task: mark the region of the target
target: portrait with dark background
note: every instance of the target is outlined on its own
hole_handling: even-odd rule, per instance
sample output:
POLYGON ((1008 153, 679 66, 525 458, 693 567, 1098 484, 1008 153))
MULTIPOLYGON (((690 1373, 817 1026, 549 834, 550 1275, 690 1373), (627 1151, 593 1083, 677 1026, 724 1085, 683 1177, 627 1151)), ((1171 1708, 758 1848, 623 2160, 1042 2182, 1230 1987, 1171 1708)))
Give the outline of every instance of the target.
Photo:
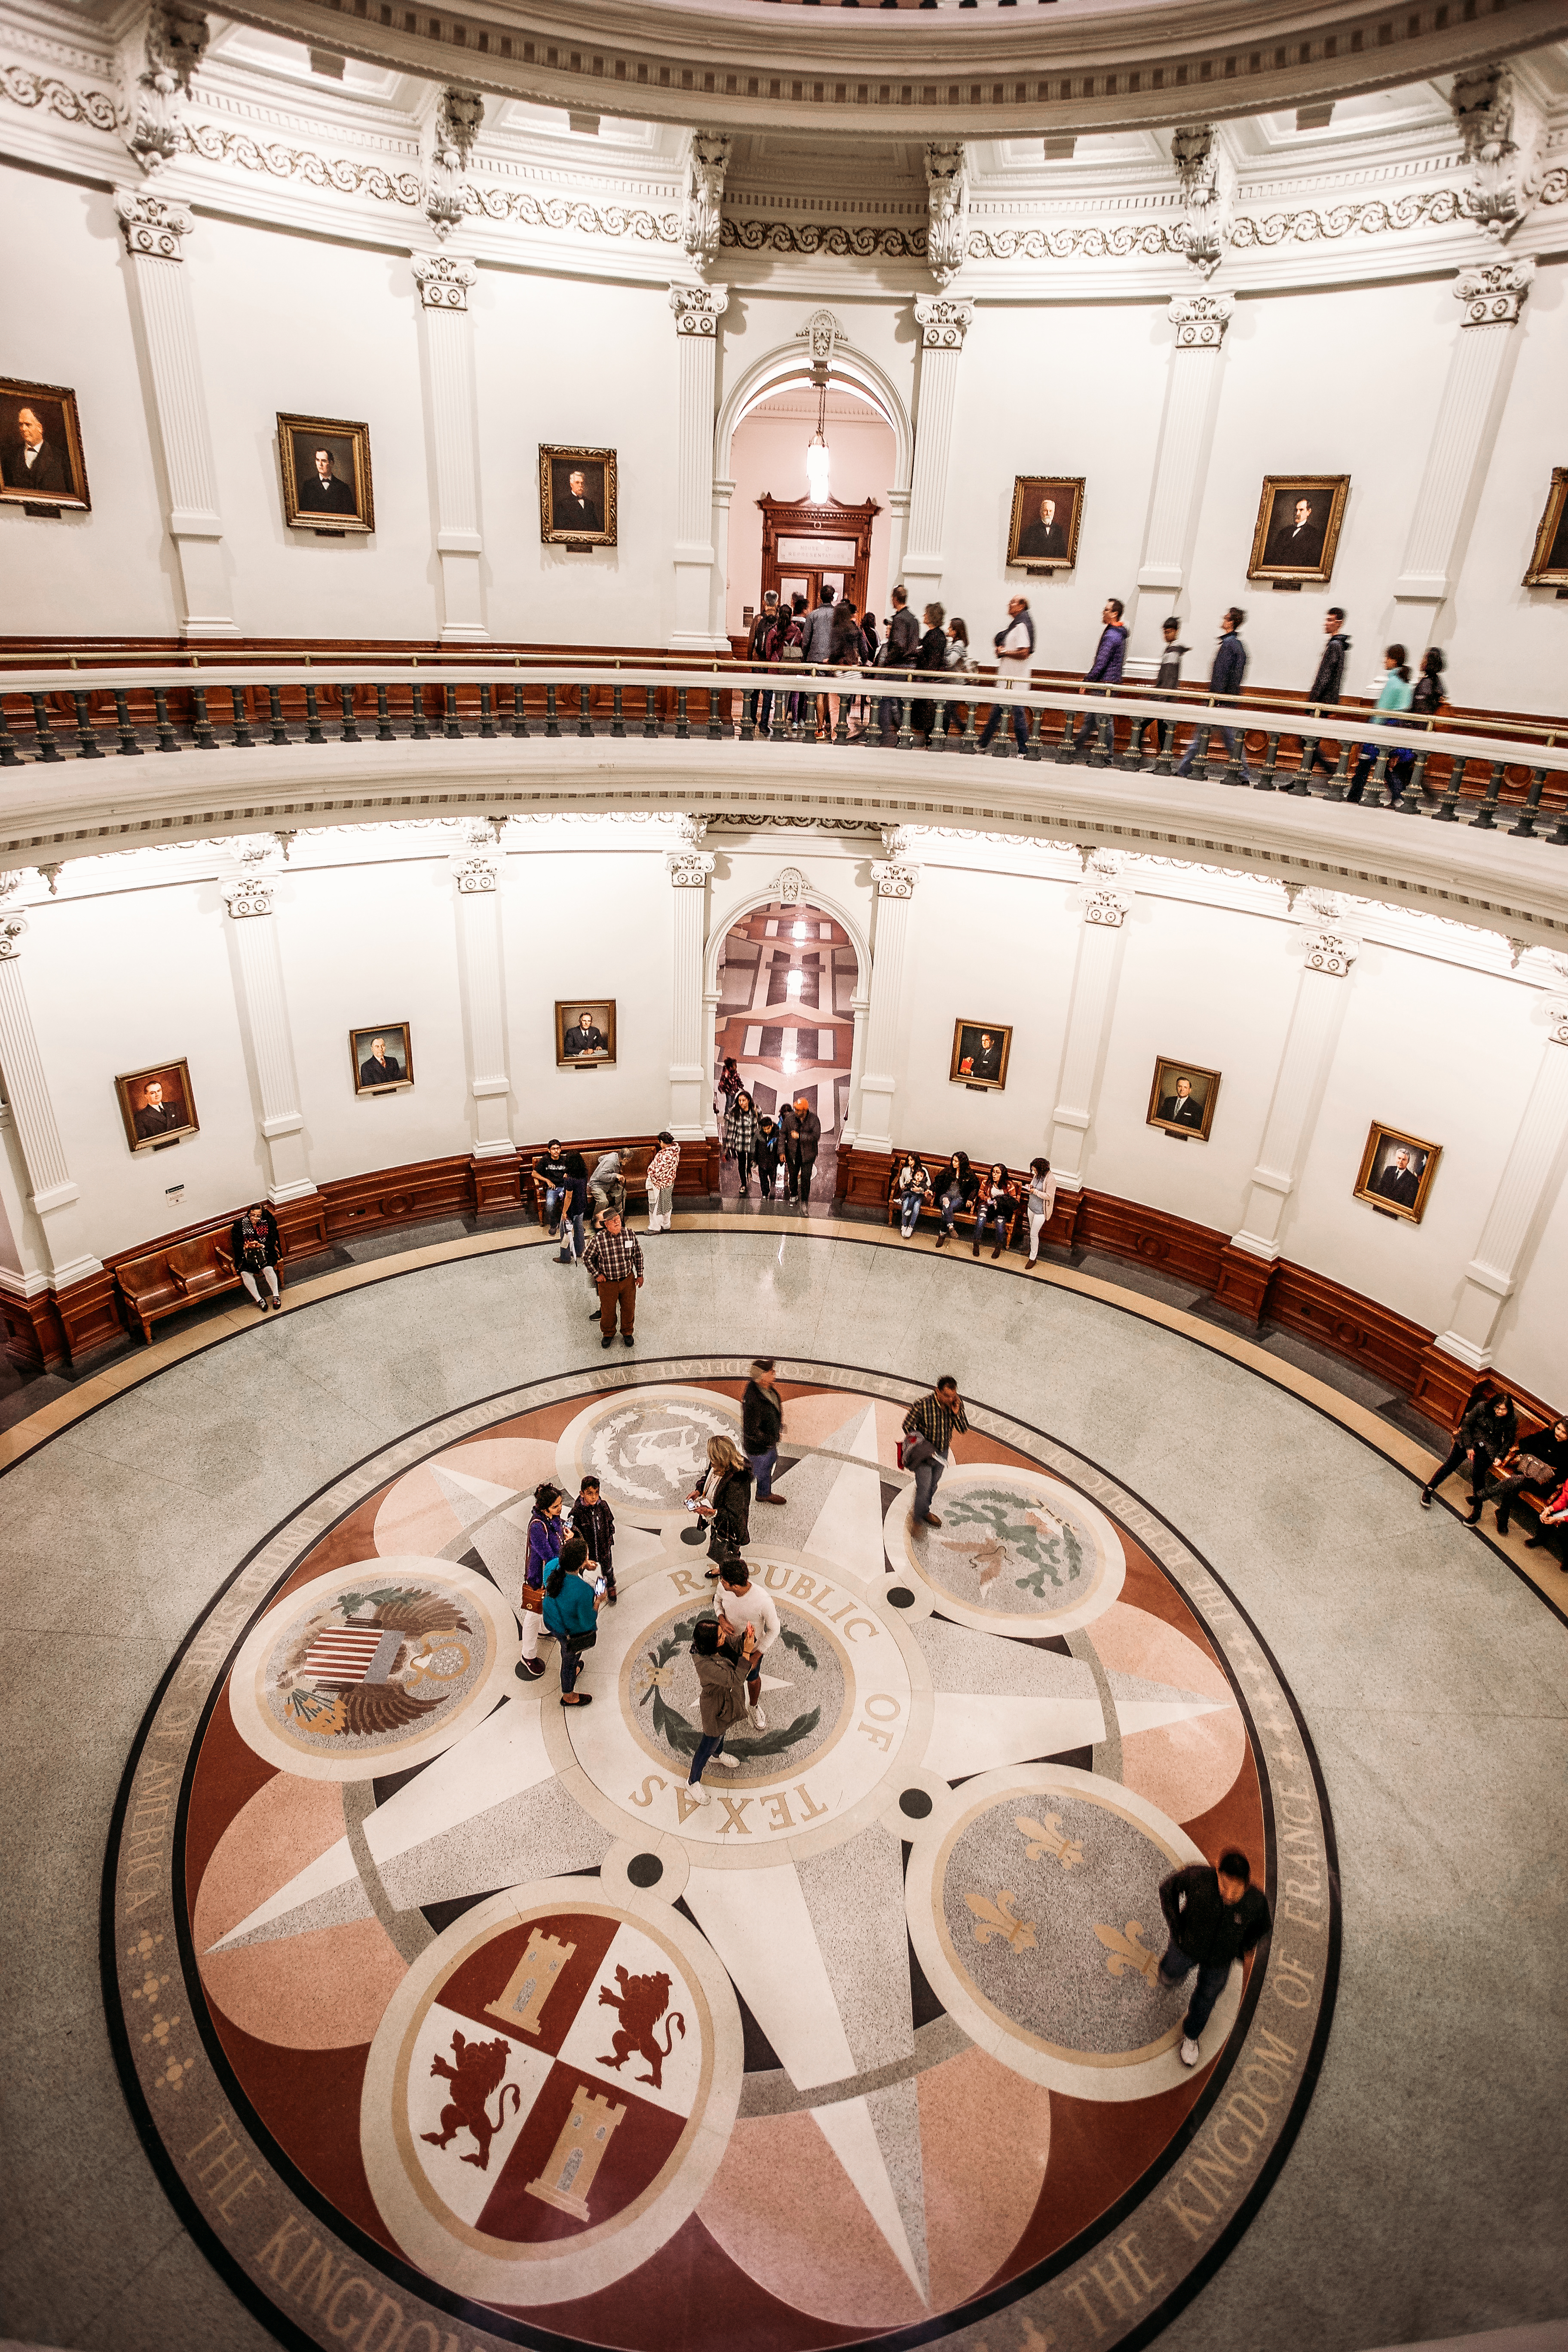
POLYGON ((90 508, 75 394, 68 388, 41 385, 16 379, 0 378, 0 496, 7 501, 87 509, 90 508))

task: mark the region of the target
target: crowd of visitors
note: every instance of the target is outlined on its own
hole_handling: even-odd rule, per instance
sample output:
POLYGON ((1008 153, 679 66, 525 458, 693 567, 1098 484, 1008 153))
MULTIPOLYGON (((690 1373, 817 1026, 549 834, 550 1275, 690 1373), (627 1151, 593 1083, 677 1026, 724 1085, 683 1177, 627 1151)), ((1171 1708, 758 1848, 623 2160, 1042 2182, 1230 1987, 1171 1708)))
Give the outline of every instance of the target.
MULTIPOLYGON (((1026 596, 1015 595, 993 640, 995 681, 983 681, 971 650, 968 624, 933 601, 917 619, 902 583, 893 589, 886 635, 879 635, 876 614, 826 592, 815 614, 798 592, 785 604, 770 590, 751 631, 747 657, 752 666, 792 671, 833 668, 862 680, 860 692, 829 696, 828 726, 837 727, 842 707, 848 736, 898 740, 905 696, 865 690, 881 670, 884 688, 897 678, 910 696, 908 725, 914 742, 928 743, 941 711, 944 734, 966 733, 973 704, 994 697, 977 743, 986 749, 1008 710, 1020 751, 1027 745, 1029 714, 1008 699, 1009 691, 1028 689, 1037 647, 1036 625, 1026 596), (943 677, 940 701, 928 680, 943 677)), ((1436 715, 1445 702, 1442 649, 1428 646, 1414 680, 1405 646, 1388 646, 1372 725, 1436 715)), ((1324 641, 1303 699, 1322 712, 1343 699, 1351 644, 1343 608, 1335 605, 1323 616, 1324 641)), ((1223 706, 1240 702, 1249 657, 1241 632, 1247 615, 1235 604, 1223 613, 1206 683, 1208 694, 1223 706)), ((1103 605, 1099 640, 1082 681, 1087 688, 1122 684, 1128 638, 1122 600, 1112 595, 1103 605)), ((782 737, 811 715, 811 695, 822 690, 815 679, 810 691, 748 692, 743 715, 761 735, 782 737)), ((1243 782, 1252 782, 1246 760, 1245 730, 1194 715, 1194 732, 1174 772, 1184 775, 1217 733, 1243 782)), ((1156 678, 1142 689, 1151 698, 1178 698, 1188 645, 1182 641, 1183 621, 1173 614, 1162 625, 1163 647, 1156 678)), ((1073 748, 1082 755, 1097 738, 1106 759, 1115 755, 1115 707, 1110 700, 1104 715, 1085 715, 1073 734, 1073 748)), ((1385 771, 1391 803, 1397 805, 1411 779, 1415 754, 1395 750, 1385 771)), ((1348 799, 1360 801, 1379 750, 1375 742, 1361 745, 1348 799)), ((1130 753, 1140 756, 1152 729, 1157 749, 1161 721, 1131 720, 1130 753)), ((1308 768, 1335 773, 1338 744, 1313 746, 1308 768)))
POLYGON ((1047 1159, 1036 1157, 1025 1176, 1015 1176, 1003 1162, 993 1162, 988 1169, 975 1170, 964 1150, 954 1150, 934 1176, 918 1151, 895 1159, 889 1198, 898 1210, 902 1238, 911 1239, 923 1210, 938 1214, 937 1248, 944 1247, 952 1239, 957 1218, 967 1213, 973 1217, 972 1254, 978 1258, 988 1230, 993 1234, 992 1260, 998 1258, 1022 1225, 1027 1235, 1027 1269, 1037 1265, 1042 1234, 1054 1211, 1057 1188, 1047 1159))
POLYGON ((1455 1472, 1468 1475, 1470 1491, 1466 1524, 1479 1526, 1487 1502, 1495 1506, 1497 1533, 1507 1535, 1512 1515, 1525 1497, 1537 1507, 1536 1530, 1525 1538, 1527 1549, 1557 1549, 1558 1539, 1545 1532, 1568 1523, 1568 1418, 1559 1416, 1542 1423, 1521 1437, 1514 1399, 1484 1376, 1471 1391, 1447 1458, 1420 1491, 1420 1507, 1430 1509, 1437 1488, 1455 1472))

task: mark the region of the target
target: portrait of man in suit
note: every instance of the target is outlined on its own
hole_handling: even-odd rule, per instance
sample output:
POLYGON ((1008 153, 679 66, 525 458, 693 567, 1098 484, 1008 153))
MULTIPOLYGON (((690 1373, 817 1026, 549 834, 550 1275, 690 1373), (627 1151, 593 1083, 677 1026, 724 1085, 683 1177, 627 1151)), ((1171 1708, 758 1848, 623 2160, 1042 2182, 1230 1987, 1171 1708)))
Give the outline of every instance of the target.
POLYGON ((1248 570, 1248 577, 1292 579, 1326 584, 1331 573, 1349 490, 1349 476, 1294 477, 1266 476, 1262 486, 1248 570))
POLYGON ((1070 569, 1075 565, 1085 483, 1079 478, 1016 477, 1006 562, 1009 566, 1070 569))
POLYGON ((368 425, 353 422, 279 414, 278 417, 279 461, 285 524, 290 529, 334 537, 369 533, 375 528, 368 425))
POLYGON ((183 1060, 120 1076, 114 1081, 131 1150, 141 1151, 198 1130, 187 1066, 183 1060))
POLYGON ((85 509, 89 507, 74 394, 70 390, 0 378, 0 495, 11 501, 47 506, 66 505, 85 509))
POLYGON ((1402 1146, 1374 1182, 1374 1190, 1381 1197, 1406 1209, 1415 1209, 1419 1187, 1419 1171, 1412 1165, 1411 1153, 1402 1146))
POLYGON ((1370 1129, 1354 1196, 1384 1214, 1419 1224, 1424 1215, 1426 1199, 1442 1148, 1373 1123, 1370 1129))
POLYGON ((583 1008, 576 1020, 566 1030, 563 1048, 566 1057, 575 1059, 589 1055, 604 1055, 608 1050, 607 1035, 596 1024, 595 1008, 583 1008))
POLYGON ((557 1066, 589 1068, 614 1064, 616 1057, 615 1002, 607 999, 584 1003, 580 1000, 559 1001, 555 1005, 557 1066))
POLYGON ((1268 564, 1305 570, 1317 567, 1321 562, 1325 526, 1323 517, 1315 510, 1313 501, 1304 494, 1289 501, 1277 495, 1274 519, 1265 560, 1268 564))
POLYGON ((296 436, 295 449, 299 509, 303 513, 356 517, 357 508, 352 481, 339 473, 332 448, 323 441, 311 447, 307 437, 296 436))
POLYGON ((408 1088, 413 1082, 410 1038, 407 1025, 388 1024, 375 1029, 361 1029, 351 1033, 350 1044, 356 1094, 366 1094, 390 1088, 408 1088))
POLYGON ((1146 1121, 1171 1136, 1205 1141, 1209 1139, 1221 1074, 1163 1057, 1156 1061, 1146 1121))
POLYGON ((1526 585, 1568 586, 1568 467, 1556 467, 1552 469, 1546 502, 1537 530, 1531 559, 1523 579, 1526 585))
POLYGON ((1067 540, 1061 526, 1057 520, 1057 500, 1048 495, 1040 501, 1037 519, 1027 525, 1020 538, 1018 552, 1025 559, 1065 558, 1068 552, 1067 540))
POLYGON ((571 468, 564 481, 557 487, 554 506, 554 522, 556 530, 584 534, 598 534, 603 529, 601 504, 591 493, 589 474, 583 466, 571 468))
POLYGON ((949 1081, 967 1086, 1001 1090, 1005 1087, 1012 1030, 1003 1024, 988 1024, 961 1021, 956 1024, 949 1081))
POLYGON ((539 446, 541 542, 584 551, 617 545, 617 456, 616 450, 543 443, 539 446))

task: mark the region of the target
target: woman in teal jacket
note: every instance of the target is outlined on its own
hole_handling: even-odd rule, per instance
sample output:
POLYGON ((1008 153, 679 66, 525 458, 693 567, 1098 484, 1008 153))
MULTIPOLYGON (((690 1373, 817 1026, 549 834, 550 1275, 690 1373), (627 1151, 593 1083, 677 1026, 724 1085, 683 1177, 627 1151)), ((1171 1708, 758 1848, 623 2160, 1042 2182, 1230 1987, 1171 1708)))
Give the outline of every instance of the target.
POLYGON ((563 1542, 558 1561, 545 1580, 543 1615, 546 1628, 556 1636, 560 1652, 562 1705, 578 1706, 593 1703, 589 1695, 577 1693, 574 1687, 583 1662, 582 1653, 595 1638, 598 1597, 580 1573, 587 1559, 587 1545, 580 1536, 571 1536, 563 1542))
MULTIPOLYGON (((1385 648, 1385 677, 1371 723, 1390 724, 1390 717, 1409 711, 1414 693, 1405 645, 1394 643, 1385 648)), ((1377 747, 1374 743, 1362 744, 1352 782, 1346 800, 1360 803, 1367 778, 1376 758, 1377 747)), ((1400 756, 1395 750, 1385 772, 1390 788, 1390 805, 1397 805, 1405 777, 1398 772, 1394 764, 1400 756)))

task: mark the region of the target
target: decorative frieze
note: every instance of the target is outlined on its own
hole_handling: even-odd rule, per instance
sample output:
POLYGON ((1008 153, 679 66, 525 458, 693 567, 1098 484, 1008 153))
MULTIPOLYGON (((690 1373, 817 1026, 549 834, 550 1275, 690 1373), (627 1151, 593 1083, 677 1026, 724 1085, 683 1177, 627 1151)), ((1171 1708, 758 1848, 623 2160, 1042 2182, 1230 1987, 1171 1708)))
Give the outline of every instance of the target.
POLYGON ((917 298, 913 306, 915 319, 921 331, 922 347, 927 350, 961 350, 974 316, 974 307, 973 301, 947 295, 917 298))
POLYGON ((726 287, 676 283, 668 287, 668 299, 678 336, 711 339, 715 338, 718 320, 728 305, 729 290, 726 287))
POLYGON ((181 242, 194 228, 194 215, 182 205, 159 198, 142 188, 119 188, 114 191, 114 205, 128 254, 176 262, 182 261, 181 242))
POLYGON ((128 110, 122 99, 114 93, 94 89, 78 90, 54 75, 41 74, 14 64, 0 65, 0 95, 23 109, 39 109, 68 124, 81 123, 100 131, 116 132, 128 119, 128 110))
POLYGON ((468 263, 445 253, 430 256, 416 256, 411 266, 425 309, 432 310, 467 311, 468 292, 477 280, 477 271, 468 263))
POLYGON ((927 258, 939 284, 945 289, 958 273, 968 255, 969 189, 965 149, 962 142, 931 142, 924 146, 923 156, 928 195, 927 258))
POLYGON ((721 208, 725 177, 734 142, 729 134, 695 130, 687 160, 686 180, 680 219, 680 244, 696 267, 705 268, 718 254, 721 236, 721 208))

